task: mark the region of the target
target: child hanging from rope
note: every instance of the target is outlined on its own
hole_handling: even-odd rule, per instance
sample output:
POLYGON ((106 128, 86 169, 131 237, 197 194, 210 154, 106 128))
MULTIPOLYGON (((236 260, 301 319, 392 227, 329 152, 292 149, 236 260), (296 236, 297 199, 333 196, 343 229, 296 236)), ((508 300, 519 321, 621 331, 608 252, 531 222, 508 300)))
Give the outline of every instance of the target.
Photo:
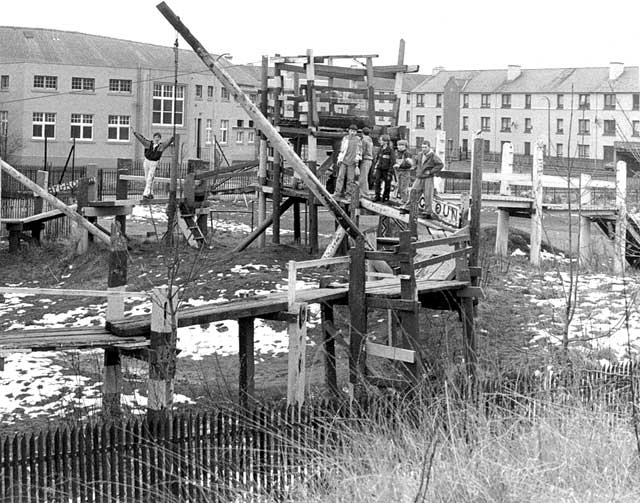
POLYGON ((145 148, 144 153, 145 159, 143 164, 145 180, 145 188, 143 192, 143 199, 153 199, 153 181, 155 172, 158 162, 162 156, 164 150, 172 144, 174 140, 173 135, 167 142, 161 142, 161 134, 157 132, 153 134, 153 141, 149 140, 137 132, 133 131, 134 136, 140 141, 145 148))

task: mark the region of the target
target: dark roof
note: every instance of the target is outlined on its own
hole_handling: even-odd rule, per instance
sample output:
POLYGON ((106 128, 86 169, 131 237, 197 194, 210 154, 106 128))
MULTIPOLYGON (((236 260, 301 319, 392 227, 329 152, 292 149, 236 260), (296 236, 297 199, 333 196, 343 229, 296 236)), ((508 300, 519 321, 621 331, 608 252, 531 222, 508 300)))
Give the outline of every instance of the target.
MULTIPOLYGON (((173 48, 169 47, 75 32, 47 29, 0 26, 0 63, 31 63, 64 64, 80 66, 94 66, 112 68, 144 68, 164 70, 173 70, 174 64, 173 48)), ((185 49, 179 49, 179 66, 180 72, 208 71, 203 63, 193 51, 185 49)), ((229 62, 227 70, 241 85, 257 86, 260 82, 255 80, 252 72, 243 70, 243 66, 233 66, 229 62)))
POLYGON ((627 66, 619 77, 613 81, 609 81, 609 67, 540 69, 522 69, 520 75, 511 81, 507 80, 507 69, 489 70, 471 70, 451 71, 443 70, 431 76, 412 91, 419 93, 442 92, 446 83, 453 77, 457 82, 463 92, 477 93, 481 92, 492 93, 570 93, 573 85, 574 93, 623 92, 640 92, 640 74, 637 66, 627 66))

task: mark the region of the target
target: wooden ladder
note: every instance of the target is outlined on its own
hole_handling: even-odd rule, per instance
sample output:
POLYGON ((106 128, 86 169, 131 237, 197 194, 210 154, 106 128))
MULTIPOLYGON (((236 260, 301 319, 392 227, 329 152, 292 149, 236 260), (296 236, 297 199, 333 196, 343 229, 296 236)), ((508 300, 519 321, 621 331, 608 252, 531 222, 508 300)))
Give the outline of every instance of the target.
POLYGON ((180 203, 179 208, 179 217, 177 220, 179 228, 190 246, 197 248, 207 245, 207 241, 200 228, 198 227, 195 216, 184 203, 180 203))

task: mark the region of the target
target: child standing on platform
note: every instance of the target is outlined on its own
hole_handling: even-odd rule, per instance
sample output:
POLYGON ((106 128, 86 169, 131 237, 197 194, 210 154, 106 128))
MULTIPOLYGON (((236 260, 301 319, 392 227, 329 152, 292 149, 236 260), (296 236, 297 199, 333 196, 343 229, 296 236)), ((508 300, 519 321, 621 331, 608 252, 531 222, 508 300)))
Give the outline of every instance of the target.
POLYGON ((173 135, 167 142, 161 142, 161 134, 157 132, 153 134, 153 140, 149 140, 137 132, 133 131, 134 136, 140 141, 145 148, 144 153, 145 160, 143 165, 145 180, 145 188, 143 192, 143 199, 153 199, 153 181, 158 162, 162 156, 164 150, 170 146, 174 140, 173 135))

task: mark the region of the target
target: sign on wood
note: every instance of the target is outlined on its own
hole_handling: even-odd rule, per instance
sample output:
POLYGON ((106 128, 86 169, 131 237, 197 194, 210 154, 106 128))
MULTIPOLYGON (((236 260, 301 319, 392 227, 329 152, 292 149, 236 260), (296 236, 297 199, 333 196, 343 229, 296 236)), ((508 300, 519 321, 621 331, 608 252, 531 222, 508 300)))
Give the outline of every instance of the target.
MULTIPOLYGON (((432 204, 432 212, 442 221, 456 227, 460 227, 460 207, 451 203, 445 201, 434 196, 432 204)), ((424 211, 425 205, 424 195, 420 198, 419 205, 420 209, 424 211)))
POLYGON ((61 192, 65 192, 72 191, 78 188, 80 184, 85 181, 89 184, 95 184, 96 182, 95 177, 90 177, 88 178, 83 178, 66 182, 60 184, 54 185, 48 187, 48 192, 53 195, 55 195, 61 192))

